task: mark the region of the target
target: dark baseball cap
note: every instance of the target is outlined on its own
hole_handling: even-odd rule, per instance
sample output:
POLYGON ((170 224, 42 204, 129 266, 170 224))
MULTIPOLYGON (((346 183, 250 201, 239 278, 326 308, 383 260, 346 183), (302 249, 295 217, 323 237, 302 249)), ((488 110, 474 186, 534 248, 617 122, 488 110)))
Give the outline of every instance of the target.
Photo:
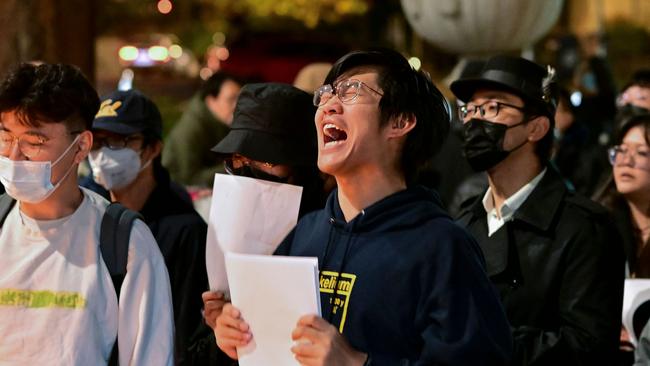
POLYGON ((245 85, 241 90, 235 110, 230 132, 211 150, 221 155, 230 155, 236 153, 257 161, 294 166, 316 165, 317 157, 317 142, 314 118, 316 109, 312 102, 312 95, 287 84, 277 83, 257 83, 245 85))
POLYGON ((103 98, 98 112, 93 122, 92 128, 104 130, 123 135, 131 135, 141 133, 147 136, 152 136, 162 140, 162 119, 159 110, 156 105, 139 91, 131 89, 126 91, 115 91, 103 98))

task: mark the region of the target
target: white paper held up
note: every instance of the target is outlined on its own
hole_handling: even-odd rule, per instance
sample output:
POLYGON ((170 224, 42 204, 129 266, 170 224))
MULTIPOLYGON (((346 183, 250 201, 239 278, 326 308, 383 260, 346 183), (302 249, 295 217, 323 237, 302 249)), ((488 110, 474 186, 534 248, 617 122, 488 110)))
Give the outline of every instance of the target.
POLYGON ((215 174, 214 185, 208 223, 208 232, 206 242, 206 266, 211 290, 229 292, 224 262, 224 253, 228 252, 252 254, 271 254, 296 224, 302 191, 302 187, 286 184, 276 183, 252 178, 220 174, 215 174))
POLYGON ((238 348, 239 366, 288 365, 299 365, 290 349, 294 343, 290 335, 301 316, 311 314, 320 315, 320 301, 318 279, 318 258, 311 257, 264 256, 226 253, 226 266, 231 292, 232 304, 240 310, 243 318, 249 325, 253 338, 247 346, 238 348))
MULTIPOLYGON (((643 304, 650 301, 650 279, 625 279, 622 315, 622 322, 628 333, 631 341, 634 346, 637 346, 638 340, 636 336, 635 331, 640 334, 646 324, 648 319, 639 319, 635 322, 634 318, 637 311, 643 304), (636 323, 638 329, 635 329, 635 323, 636 323)), ((648 303, 645 307, 650 306, 648 303)), ((637 316, 642 315, 640 312, 637 316)))

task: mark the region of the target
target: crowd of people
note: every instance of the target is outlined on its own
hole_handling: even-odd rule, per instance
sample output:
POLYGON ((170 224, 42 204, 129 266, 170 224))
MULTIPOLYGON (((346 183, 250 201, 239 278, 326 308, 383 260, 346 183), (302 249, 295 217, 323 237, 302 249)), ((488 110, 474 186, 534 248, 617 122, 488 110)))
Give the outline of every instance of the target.
POLYGON ((292 352, 300 365, 642 365, 650 363, 650 327, 645 317, 635 329, 624 328, 621 319, 625 278, 650 278, 650 124, 650 71, 639 70, 616 97, 608 87, 593 97, 608 111, 592 122, 594 103, 577 103, 571 90, 559 82, 554 68, 519 57, 500 55, 470 65, 451 86, 456 112, 424 70, 415 70, 401 53, 384 48, 349 52, 332 65, 310 93, 285 83, 246 83, 220 72, 207 79, 169 135, 163 136, 161 114, 153 101, 138 90, 115 91, 101 98, 77 67, 61 64, 20 64, 0 81, 0 181, 6 191, 0 202, 0 365, 231 365, 237 363, 239 349, 255 338, 244 314, 223 293, 209 290, 205 262, 207 224, 195 208, 196 192, 212 190, 215 172, 303 186, 299 221, 273 255, 317 257, 321 287, 321 315, 303 314, 292 331, 292 352), (124 256, 125 273, 117 279, 105 251, 105 233, 111 202, 119 203, 138 217, 114 249, 124 256), (88 164, 90 175, 77 176, 81 164, 88 164))

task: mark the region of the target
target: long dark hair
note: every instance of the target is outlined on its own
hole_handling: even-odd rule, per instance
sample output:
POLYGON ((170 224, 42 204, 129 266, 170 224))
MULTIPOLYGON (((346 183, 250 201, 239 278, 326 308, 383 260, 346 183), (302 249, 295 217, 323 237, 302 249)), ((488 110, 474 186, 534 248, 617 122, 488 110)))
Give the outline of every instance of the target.
MULTIPOLYGON (((624 138, 629 131, 635 127, 642 127, 644 130, 646 144, 650 145, 650 113, 642 110, 627 110, 629 111, 618 115, 616 126, 616 131, 614 135, 613 144, 617 145, 621 144, 624 138)), ((612 211, 618 209, 625 207, 625 198, 617 191, 612 172, 608 177, 594 196, 593 199, 612 211)))

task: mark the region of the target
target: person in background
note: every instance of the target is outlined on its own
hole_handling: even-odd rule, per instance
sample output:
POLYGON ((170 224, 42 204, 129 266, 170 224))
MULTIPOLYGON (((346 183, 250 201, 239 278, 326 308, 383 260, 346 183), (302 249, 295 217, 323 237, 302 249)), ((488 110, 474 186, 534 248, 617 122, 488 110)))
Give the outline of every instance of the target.
POLYGON ((185 186, 196 186, 200 188, 212 188, 214 172, 223 170, 217 157, 208 150, 228 133, 241 85, 233 76, 220 72, 214 74, 202 84, 199 93, 192 98, 187 109, 166 138, 162 163, 169 171, 173 180, 185 186))
MULTIPOLYGON (((317 152, 316 135, 313 119, 315 108, 312 104, 312 95, 289 85, 277 83, 246 84, 242 89, 235 111, 231 132, 212 149, 223 161, 228 174, 303 186, 303 191, 299 213, 299 217, 323 207, 328 192, 324 191, 323 181, 316 165, 317 152)), ((196 346, 196 365, 221 365, 229 362, 227 357, 217 350, 213 329, 225 303, 222 292, 208 291, 203 294, 205 322, 207 326, 201 339, 196 346)))
POLYGON ((573 190, 588 197, 594 194, 603 178, 603 172, 608 170, 606 147, 595 143, 589 138, 589 130, 584 121, 579 120, 576 108, 572 103, 568 90, 564 88, 559 88, 558 103, 555 115, 554 142, 551 155, 551 162, 565 179, 565 183, 573 190))
POLYGON ((139 212, 150 229, 164 257, 171 285, 175 331, 175 364, 180 365, 186 364, 186 354, 192 336, 202 322, 201 310, 202 306, 201 293, 208 287, 205 263, 205 247, 207 226, 188 201, 178 193, 179 186, 174 187, 167 171, 161 164, 162 136, 162 120, 158 108, 152 101, 137 90, 114 91, 104 98, 92 124, 93 144, 89 154, 89 161, 94 180, 109 192, 111 201, 120 203, 130 209, 139 212))
POLYGON ((650 112, 650 69, 640 69, 635 72, 630 80, 623 89, 617 100, 617 104, 619 108, 624 106, 629 105, 644 109, 650 112))
MULTIPOLYGON (((449 129, 449 115, 444 97, 423 72, 414 70, 402 55, 391 49, 350 52, 335 63, 322 86, 314 93, 315 123, 318 141, 318 168, 335 177, 338 187, 328 198, 325 208, 304 216, 274 253, 278 255, 319 257, 322 317, 307 314, 299 319, 292 334, 295 345, 291 349, 300 365, 506 365, 511 351, 510 331, 502 308, 484 270, 482 256, 476 242, 444 212, 436 193, 414 183, 417 169, 429 160, 442 143, 449 129)), ((238 309, 227 303, 217 320, 216 337, 219 346, 230 358, 237 358, 237 347, 246 344, 254 337, 238 309)))
POLYGON ((469 230, 478 241, 486 258, 488 275, 499 292, 511 325, 515 347, 513 365, 613 365, 617 350, 624 278, 622 249, 617 245, 619 238, 606 209, 567 189, 560 174, 548 164, 552 146, 557 97, 553 70, 519 57, 495 56, 488 59, 479 75, 457 80, 451 84, 451 90, 464 104, 459 109, 460 118, 463 122, 465 155, 473 169, 487 172, 489 185, 484 194, 469 199, 462 205, 458 221, 469 230))
POLYGON ((100 229, 103 216, 109 202, 100 196, 77 185, 76 170, 93 147, 93 136, 90 129, 100 104, 96 91, 76 67, 60 64, 22 64, 9 72, 0 84, 0 180, 11 197, 17 201, 6 217, 0 233, 0 359, 4 365, 106 365, 117 345, 119 365, 173 365, 173 313, 169 280, 163 257, 148 227, 140 220, 134 221, 130 234, 127 269, 118 297, 107 266, 100 251, 100 229))

